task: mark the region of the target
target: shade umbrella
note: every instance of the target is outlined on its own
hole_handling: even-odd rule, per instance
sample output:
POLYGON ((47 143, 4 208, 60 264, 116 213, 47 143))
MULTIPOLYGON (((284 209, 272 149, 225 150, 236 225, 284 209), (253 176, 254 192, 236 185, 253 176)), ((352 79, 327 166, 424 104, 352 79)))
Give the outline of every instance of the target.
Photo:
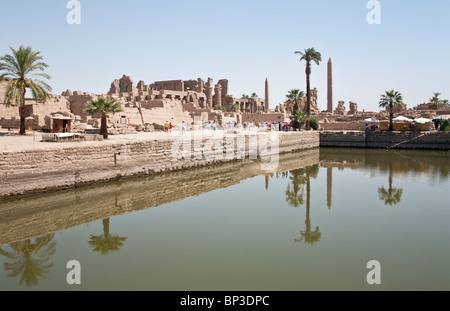
POLYGON ((448 120, 449 118, 445 116, 442 115, 434 118, 433 117, 433 121, 437 120, 435 121, 444 120, 448 120))
POLYGON ((398 117, 393 119, 393 121, 400 121, 413 122, 413 120, 405 117, 404 116, 400 116, 398 117))
POLYGON ((425 124, 432 121, 430 120, 432 119, 422 118, 417 118, 413 120, 415 121, 413 122, 420 124, 425 124))
POLYGON ((366 122, 376 123, 379 123, 380 121, 374 118, 370 118, 363 120, 366 122))

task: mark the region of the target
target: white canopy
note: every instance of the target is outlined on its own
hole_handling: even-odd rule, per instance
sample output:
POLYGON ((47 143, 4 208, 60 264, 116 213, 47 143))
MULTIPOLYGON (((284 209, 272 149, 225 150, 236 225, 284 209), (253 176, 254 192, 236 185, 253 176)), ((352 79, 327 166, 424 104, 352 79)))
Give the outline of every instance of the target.
POLYGON ((378 123, 381 122, 377 119, 373 118, 369 118, 364 120, 366 122, 378 123))
POLYGON ((399 116, 399 117, 393 119, 393 121, 400 121, 413 122, 414 120, 407 118, 403 116, 399 116))
POLYGON ((414 122, 421 124, 425 124, 426 123, 431 122, 431 119, 423 118, 416 118, 418 119, 414 119, 414 122))

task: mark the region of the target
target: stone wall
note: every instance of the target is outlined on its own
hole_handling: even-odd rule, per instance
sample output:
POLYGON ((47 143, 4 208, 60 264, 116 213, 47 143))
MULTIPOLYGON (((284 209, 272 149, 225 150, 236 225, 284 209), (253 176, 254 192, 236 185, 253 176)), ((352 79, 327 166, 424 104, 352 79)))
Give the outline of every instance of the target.
POLYGON ((375 132, 351 131, 346 132, 330 131, 320 132, 320 147, 350 147, 373 148, 419 149, 442 150, 450 150, 450 132, 391 132, 387 131, 375 132))
MULTIPOLYGON (((161 172, 172 171, 232 161, 237 158, 237 154, 245 148, 246 157, 253 157, 248 151, 254 149, 247 147, 259 140, 256 136, 233 134, 231 136, 215 138, 204 138, 197 144, 192 142, 192 135, 182 137, 175 135, 163 140, 116 142, 81 142, 79 146, 73 147, 53 146, 49 145, 47 149, 28 150, 20 152, 4 151, 0 153, 0 197, 10 196, 48 191, 58 189, 70 188, 98 182, 133 176, 150 175, 161 172), (209 148, 205 147, 203 154, 192 146, 198 146, 201 141, 204 145, 208 143, 209 148), (184 143, 191 144, 190 154, 183 152, 184 143), (244 147, 241 142, 243 138, 245 142, 244 147), (180 146, 177 150, 174 146, 180 146)), ((279 133, 279 149, 282 153, 319 147, 319 132, 303 132, 279 133)))
MULTIPOLYGON (((149 177, 133 179, 59 192, 0 202, 0 246, 27 239, 72 228, 85 224, 136 211, 147 209, 205 193, 239 184, 243 180, 265 174, 262 170, 259 160, 246 160, 207 167, 195 168, 177 172, 171 172, 149 177)), ((304 151, 280 155, 280 164, 272 173, 279 173, 317 164, 319 160, 319 149, 304 151)), ((260 186, 265 186, 263 181, 260 186)))
POLYGON ((283 122, 285 121, 285 117, 284 113, 254 113, 250 114, 243 114, 242 117, 242 122, 252 123, 253 122, 255 124, 267 122, 283 122))
POLYGON ((349 132, 331 131, 320 132, 320 147, 358 147, 365 148, 365 132, 353 131, 349 132))
POLYGON ((7 86, 9 82, 9 78, 8 80, 1 81, 0 84, 0 104, 3 104, 4 102, 5 91, 7 86))

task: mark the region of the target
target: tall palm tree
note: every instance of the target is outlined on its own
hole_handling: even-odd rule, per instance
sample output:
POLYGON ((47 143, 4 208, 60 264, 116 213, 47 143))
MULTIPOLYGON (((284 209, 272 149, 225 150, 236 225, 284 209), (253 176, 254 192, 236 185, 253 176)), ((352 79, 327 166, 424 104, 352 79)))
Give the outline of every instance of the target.
POLYGON ((286 105, 288 110, 292 112, 305 109, 303 108, 305 94, 304 92, 298 89, 291 89, 286 96, 286 105))
POLYGON ((385 91, 385 94, 381 95, 379 103, 379 106, 384 108, 389 107, 389 131, 393 131, 393 123, 394 109, 398 107, 404 107, 404 105, 402 95, 400 92, 393 90, 389 91, 385 91))
POLYGON ((380 200, 384 201, 385 205, 390 205, 392 206, 397 204, 400 203, 403 191, 402 189, 394 188, 392 186, 393 181, 392 172, 392 164, 390 164, 389 167, 389 185, 388 189, 383 188, 385 187, 378 188, 378 192, 380 200))
POLYGON ((434 93, 432 98, 429 99, 429 108, 432 109, 439 109, 443 106, 448 106, 448 100, 442 100, 438 97, 442 94, 440 93, 434 93))
POLYGON ((48 66, 46 63, 42 62, 43 58, 38 51, 34 51, 29 47, 20 46, 17 51, 11 47, 12 55, 8 54, 0 57, 0 81, 8 79, 10 83, 6 86, 4 102, 8 106, 13 105, 17 105, 19 109, 20 121, 20 135, 25 135, 26 131, 25 126, 25 97, 27 89, 31 90, 33 97, 37 99, 42 99, 45 101, 50 98, 51 87, 45 82, 39 79, 52 79, 44 71, 48 66))
POLYGON ((107 123, 107 115, 112 113, 113 114, 121 112, 122 110, 119 102, 111 98, 100 97, 97 100, 87 103, 86 112, 93 115, 101 115, 101 123, 100 134, 106 139, 108 138, 107 123))
POLYGON ((259 96, 255 93, 252 93, 251 96, 251 98, 256 98, 259 96))
POLYGON ((127 240, 127 237, 121 237, 117 235, 111 235, 109 229, 110 219, 108 218, 103 220, 103 234, 98 236, 92 235, 90 237, 89 243, 94 251, 100 252, 102 255, 110 252, 119 250, 120 247, 123 246, 123 242, 127 240))
MULTIPOLYGON (((300 61, 306 61, 306 71, 305 69, 307 84, 307 95, 306 93, 307 99, 306 111, 308 118, 308 120, 311 114, 311 101, 310 82, 311 66, 311 62, 315 62, 318 66, 322 60, 321 55, 320 53, 313 48, 309 48, 304 50, 304 52, 300 51, 296 51, 295 53, 301 55, 300 61)), ((307 129, 309 129, 309 120, 307 122, 307 129)))
POLYGON ((46 278, 45 274, 49 273, 50 269, 54 265, 47 263, 52 255, 55 253, 55 248, 56 242, 52 241, 54 237, 54 234, 48 234, 38 238, 37 237, 33 243, 30 239, 23 241, 10 244, 11 252, 6 251, 0 248, 0 254, 13 261, 4 263, 5 270, 12 272, 7 277, 15 277, 20 275, 19 286, 25 282, 26 286, 38 285, 39 278, 46 278))

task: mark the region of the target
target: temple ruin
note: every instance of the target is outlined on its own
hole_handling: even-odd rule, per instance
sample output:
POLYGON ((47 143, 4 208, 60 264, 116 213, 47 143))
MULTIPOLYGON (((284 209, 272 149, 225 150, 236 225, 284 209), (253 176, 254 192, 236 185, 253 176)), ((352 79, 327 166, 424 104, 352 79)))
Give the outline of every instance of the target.
MULTIPOLYGON (((124 75, 113 81, 107 94, 95 94, 78 91, 65 90, 61 95, 51 95, 50 100, 45 103, 40 100, 26 99, 26 127, 34 130, 53 131, 58 128, 58 132, 65 129, 58 120, 71 119, 71 129, 75 131, 94 131, 99 128, 100 116, 91 116, 85 112, 86 104, 102 96, 109 96, 120 102, 123 112, 108 116, 108 125, 111 129, 111 134, 130 133, 136 131, 151 131, 161 129, 167 121, 175 125, 183 123, 193 125, 195 119, 204 122, 217 122, 221 124, 228 122, 281 122, 285 120, 285 114, 270 111, 268 98, 236 98, 229 94, 229 80, 221 79, 215 85, 212 78, 207 79, 158 81, 148 84, 140 80, 136 85, 130 76, 124 75), (218 105, 225 108, 225 112, 215 109, 218 105)), ((1 115, 0 126, 7 128, 15 128, 19 126, 20 119, 17 107, 0 105, 1 115)), ((8 81, 0 83, 0 104, 3 100, 5 87, 8 81)), ((268 83, 266 79, 266 94, 268 94, 268 83)))
MULTIPOLYGON (((163 130, 165 122, 171 122, 176 129, 183 121, 192 127, 208 122, 216 122, 222 125, 229 122, 244 123, 285 122, 292 112, 285 103, 281 103, 273 110, 269 110, 269 84, 267 78, 265 82, 265 98, 238 98, 229 94, 229 80, 221 79, 215 85, 212 78, 204 79, 156 81, 150 84, 140 81, 136 84, 130 76, 124 75, 111 83, 109 91, 105 94, 96 94, 79 91, 66 90, 60 95, 53 95, 45 104, 42 100, 26 99, 26 129, 54 132, 69 131, 88 133, 98 133, 100 125, 100 116, 92 116, 85 112, 87 103, 103 96, 110 96, 120 103, 123 111, 114 115, 108 115, 108 131, 111 135, 134 133, 138 131, 154 131, 163 130), (216 110, 217 106, 225 107, 225 111, 216 110)), ((382 120, 388 120, 389 108, 376 112, 359 111, 357 102, 350 101, 348 111, 341 100, 331 113, 328 109, 332 108, 332 96, 327 97, 327 111, 321 111, 318 106, 318 91, 315 87, 311 92, 311 115, 319 121, 322 130, 359 130, 365 126, 364 119, 372 117, 382 120)), ((0 85, 0 128, 17 129, 20 123, 19 110, 14 106, 6 107, 3 102, 6 86, 9 81, 2 81, 0 85)), ((409 118, 422 117, 428 118, 438 114, 450 114, 450 107, 444 107, 432 111, 427 104, 422 104, 413 109, 396 108, 395 113, 400 113, 409 118)), ((330 69, 328 94, 332 95, 332 82, 330 69)), ((306 95, 302 101, 306 103, 306 95)), ((331 68, 331 58, 329 63, 331 68)))

